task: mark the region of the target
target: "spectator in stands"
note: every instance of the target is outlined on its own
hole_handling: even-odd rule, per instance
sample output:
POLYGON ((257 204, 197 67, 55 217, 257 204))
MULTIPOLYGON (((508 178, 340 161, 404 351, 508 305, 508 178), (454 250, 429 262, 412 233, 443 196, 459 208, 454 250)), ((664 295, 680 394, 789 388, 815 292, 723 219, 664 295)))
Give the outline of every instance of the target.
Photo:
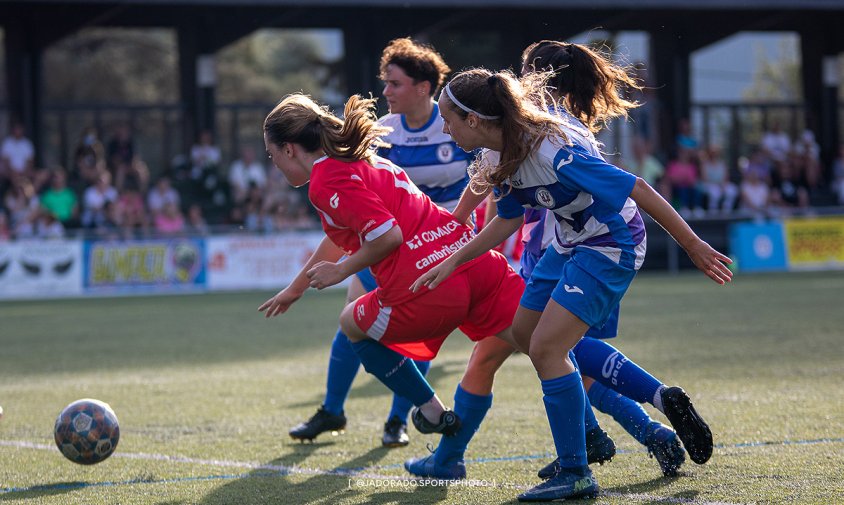
POLYGON ((161 212, 157 213, 154 220, 155 225, 155 229, 159 234, 168 235, 177 234, 185 231, 185 219, 177 203, 169 201, 163 205, 161 212))
POLYGON ((698 186, 699 179, 698 168, 695 163, 692 149, 680 148, 677 153, 677 157, 668 162, 665 177, 670 185, 671 198, 681 215, 688 216, 689 214, 702 215, 701 196, 698 186))
POLYGON ((207 235, 209 232, 209 228, 203 215, 201 206, 196 203, 190 205, 188 210, 187 221, 184 230, 191 234, 198 235, 207 235))
POLYGON ((795 166, 797 171, 803 178, 810 193, 810 197, 814 194, 820 193, 827 189, 823 187, 823 179, 822 168, 820 158, 820 147, 816 141, 814 133, 810 130, 806 129, 795 142, 792 147, 789 157, 791 163, 795 166))
POLYGON ((5 138, 0 149, 0 185, 18 176, 27 177, 31 182, 36 182, 34 163, 35 153, 33 144, 25 135, 25 129, 23 124, 19 122, 15 122, 12 126, 10 135, 5 138))
POLYGON ((173 202, 178 208, 181 203, 180 195, 172 188, 170 180, 168 176, 161 176, 154 187, 149 192, 147 196, 147 206, 154 219, 159 214, 163 212, 166 205, 173 202))
POLYGON ((837 196, 838 205, 844 205, 844 144, 840 144, 838 155, 834 161, 832 171, 833 180, 832 185, 833 191, 837 196))
POLYGON ((117 199, 118 201, 118 192, 111 183, 111 175, 109 171, 104 171, 99 174, 96 184, 88 187, 85 191, 83 197, 83 207, 81 221, 83 227, 100 231, 112 230, 117 224, 117 220, 114 215, 117 199))
POLYGON ((86 188, 96 183, 100 172, 107 169, 105 155, 105 150, 97 135, 96 128, 88 126, 83 130, 74 152, 74 164, 69 183, 77 192, 82 192, 86 188))
POLYGON ((126 167, 130 166, 135 157, 135 148, 130 129, 127 124, 120 124, 116 130, 114 135, 107 145, 107 160, 109 165, 109 169, 113 172, 119 171, 121 166, 126 167))
POLYGON ((193 179, 200 179, 202 174, 208 170, 216 171, 220 165, 222 158, 220 148, 214 144, 213 133, 209 130, 203 130, 200 134, 198 141, 191 149, 191 164, 192 168, 191 173, 193 179))
POLYGON ((149 231, 149 222, 143 196, 136 180, 134 179, 129 179, 122 190, 120 190, 115 210, 121 232, 124 238, 131 238, 136 236, 139 230, 144 237, 149 231))
POLYGON ((52 216, 65 228, 73 228, 78 227, 79 223, 78 221, 79 209, 78 199, 75 192, 67 186, 67 175, 63 168, 58 168, 52 171, 50 183, 50 187, 41 195, 40 200, 41 205, 44 211, 52 216))
POLYGON ((30 237, 34 235, 34 224, 38 216, 40 208, 39 200, 32 183, 29 179, 21 175, 17 175, 12 179, 11 184, 4 196, 3 203, 9 215, 10 227, 14 237, 19 238, 26 237, 30 237))
POLYGON ((809 206, 809 192, 803 174, 799 173, 797 167, 787 159, 780 162, 776 162, 774 171, 772 175, 772 183, 771 202, 778 207, 781 212, 787 215, 796 210, 805 211, 809 206))
POLYGON ((770 187, 766 178, 766 172, 760 169, 762 165, 749 162, 743 167, 742 176, 742 180, 740 184, 740 210, 758 220, 763 220, 768 216, 771 194, 770 187))
POLYGON ((47 212, 42 209, 38 214, 34 226, 34 236, 38 238, 47 239, 54 239, 63 238, 65 235, 65 229, 61 222, 54 217, 51 213, 47 212))
POLYGON ((742 171, 749 170, 753 170, 759 178, 767 184, 770 184, 771 177, 772 165, 767 156, 764 149, 760 147, 754 149, 749 160, 747 161, 747 165, 741 169, 742 171))
POLYGON ((645 137, 637 136, 632 141, 631 149, 632 153, 632 158, 623 162, 623 166, 630 172, 642 178, 650 185, 657 188, 664 174, 664 166, 652 154, 649 141, 645 137))
POLYGON ((700 144, 696 137, 693 134, 690 120, 687 118, 681 118, 678 123, 676 141, 676 148, 680 150, 686 149, 694 160, 697 154, 696 152, 700 144))
POLYGON ((10 228, 8 217, 4 208, 0 207, 0 242, 9 241, 12 237, 12 232, 10 228))
POLYGON ((782 130, 780 122, 775 120, 771 125, 771 129, 763 134, 761 142, 761 147, 768 160, 773 162, 786 160, 785 159, 791 149, 791 141, 789 136, 782 130))
POLYGON ((721 147, 713 145, 701 151, 701 184, 707 198, 707 210, 711 213, 719 211, 726 213, 730 212, 734 209, 739 192, 737 186, 730 181, 729 170, 723 158, 721 147))
POLYGON ((273 216, 267 211, 271 210, 265 205, 264 195, 262 189, 255 185, 251 185, 244 205, 245 210, 244 225, 247 230, 255 232, 271 232, 273 229, 273 216))
POLYGON ((266 170, 263 164, 257 161, 255 148, 251 146, 247 146, 242 149, 240 158, 234 161, 231 166, 228 177, 233 200, 236 205, 240 205, 245 202, 251 186, 255 186, 263 189, 267 184, 267 177, 266 170))

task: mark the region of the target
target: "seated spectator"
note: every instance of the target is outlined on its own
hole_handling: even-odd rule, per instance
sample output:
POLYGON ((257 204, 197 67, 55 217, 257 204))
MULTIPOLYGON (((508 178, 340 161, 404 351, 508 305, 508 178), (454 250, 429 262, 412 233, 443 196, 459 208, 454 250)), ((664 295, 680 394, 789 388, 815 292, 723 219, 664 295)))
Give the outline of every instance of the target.
POLYGON ((221 151, 214 143, 213 135, 211 131, 207 130, 203 130, 200 134, 198 141, 192 148, 190 153, 191 163, 191 178, 195 180, 201 180, 205 172, 210 170, 216 172, 221 163, 221 151))
POLYGON ((256 158, 256 153, 254 147, 249 146, 242 148, 241 157, 233 162, 230 168, 228 179, 233 200, 236 206, 244 203, 250 188, 253 185, 259 188, 264 188, 267 183, 267 179, 265 167, 256 158))
POLYGON ((693 160, 692 150, 688 149, 679 149, 677 158, 669 161, 666 171, 665 177, 670 185, 671 197, 682 215, 687 215, 691 212, 702 215, 701 196, 697 186, 699 180, 698 169, 693 160))
POLYGON ((707 210, 711 213, 719 211, 726 213, 733 210, 738 196, 738 187, 730 181, 728 168, 723 158, 721 148, 713 145, 702 151, 701 172, 701 183, 707 197, 707 210))
POLYGON ((699 142, 692 132, 692 128, 690 120, 687 118, 683 118, 678 121, 676 141, 676 149, 690 151, 690 154, 694 155, 699 146, 699 142))
POLYGON ((78 192, 82 192, 87 187, 95 184, 100 172, 107 169, 105 154, 105 150, 97 135, 95 127, 86 127, 83 131, 74 152, 74 160, 73 171, 70 176, 69 184, 78 192))
POLYGON ((740 185, 740 210, 758 220, 763 220, 768 216, 771 193, 770 187, 766 179, 762 178, 763 172, 749 164, 744 168, 740 185))
POLYGON ((111 184, 111 174, 105 170, 99 174, 96 184, 87 188, 83 196, 82 214, 81 223, 83 227, 102 231, 111 229, 116 225, 116 221, 114 217, 114 208, 118 199, 118 192, 111 184))
POLYGON ((181 204, 181 200, 177 191, 172 188, 170 180, 168 176, 161 176, 154 187, 149 192, 147 196, 147 206, 154 219, 158 214, 162 213, 166 205, 172 203, 178 208, 181 204))
POLYGON ((185 230, 185 222, 184 217, 177 204, 171 202, 167 202, 160 213, 156 214, 154 221, 155 229, 159 234, 168 235, 179 234, 185 230))
POLYGON ((823 173, 820 157, 820 148, 812 131, 807 129, 794 144, 789 156, 789 160, 804 180, 809 191, 811 197, 813 193, 818 193, 822 192, 827 188, 823 187, 823 173))
POLYGON ((115 211, 117 216, 122 234, 125 238, 135 237, 139 230, 142 235, 147 235, 149 231, 149 223, 143 197, 136 181, 132 178, 119 193, 115 211))
POLYGON ((622 162, 623 166, 630 172, 645 180, 652 187, 657 188, 660 180, 664 174, 664 166, 652 154, 649 143, 645 138, 639 137, 635 137, 632 142, 631 150, 633 155, 629 160, 627 159, 622 162))
POLYGON ((54 170, 51 177, 50 186, 40 197, 41 205, 45 211, 53 216, 65 228, 73 228, 78 227, 78 216, 79 212, 78 199, 75 192, 67 186, 67 177, 66 173, 63 169, 59 168, 54 170))
POLYGON ((42 210, 38 215, 34 224, 34 236, 44 239, 54 239, 63 238, 65 235, 65 229, 61 222, 54 217, 51 213, 42 210))
POLYGON ((0 187, 4 181, 10 181, 16 177, 25 177, 34 182, 36 181, 34 163, 35 153, 33 144, 25 135, 24 124, 17 122, 12 125, 11 134, 5 138, 0 147, 0 187))
POLYGON ((209 232, 209 228, 203 215, 201 206, 195 203, 189 206, 187 220, 185 228, 185 231, 195 235, 207 235, 209 232))
POLYGON ((274 228, 273 217, 265 203, 262 188, 252 185, 250 189, 244 206, 245 210, 244 225, 247 230, 255 232, 272 232, 274 228))
POLYGON ((844 144, 839 145, 839 152, 837 158, 834 160, 832 170, 833 183, 832 184, 833 190, 837 197, 839 205, 844 205, 844 144))
POLYGON ((776 162, 776 169, 772 175, 772 187, 771 202, 786 214, 790 214, 793 210, 806 210, 809 206, 809 192, 804 177, 797 170, 795 166, 787 161, 776 162))
POLYGON ((107 162, 110 170, 115 173, 121 170, 121 167, 130 167, 135 157, 135 150, 134 143, 129 126, 125 124, 121 124, 116 130, 114 135, 109 141, 107 145, 107 162))
POLYGON ((40 209, 39 199, 35 191, 34 186, 30 180, 22 175, 18 175, 12 179, 11 184, 4 195, 3 202, 5 208, 9 215, 10 226, 13 236, 17 238, 30 237, 34 235, 34 223, 38 216, 40 209))
POLYGON ((9 221, 6 212, 4 208, 0 208, 0 242, 9 241, 12 237, 12 232, 10 228, 9 221))
POLYGON ((782 130, 781 125, 779 121, 774 121, 770 129, 763 134, 760 147, 767 160, 773 162, 784 161, 786 157, 791 149, 791 140, 787 133, 782 130))

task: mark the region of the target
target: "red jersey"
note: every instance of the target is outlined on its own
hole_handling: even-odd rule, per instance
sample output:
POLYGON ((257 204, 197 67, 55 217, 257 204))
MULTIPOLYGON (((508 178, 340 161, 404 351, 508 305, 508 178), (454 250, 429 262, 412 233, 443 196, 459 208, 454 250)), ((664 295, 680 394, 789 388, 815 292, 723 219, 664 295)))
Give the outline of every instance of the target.
MULTIPOLYGON (((384 158, 374 157, 373 165, 365 161, 345 162, 325 157, 314 163, 308 192, 309 198, 319 213, 326 235, 349 255, 359 250, 364 241, 372 241, 396 226, 400 227, 405 241, 387 257, 371 267, 378 284, 377 296, 387 307, 406 301, 425 291, 414 294, 408 289, 418 277, 470 241, 474 233, 471 228, 458 222, 450 213, 434 204, 409 178, 403 170, 384 158)), ((474 262, 469 262, 460 266, 459 271, 474 262)))

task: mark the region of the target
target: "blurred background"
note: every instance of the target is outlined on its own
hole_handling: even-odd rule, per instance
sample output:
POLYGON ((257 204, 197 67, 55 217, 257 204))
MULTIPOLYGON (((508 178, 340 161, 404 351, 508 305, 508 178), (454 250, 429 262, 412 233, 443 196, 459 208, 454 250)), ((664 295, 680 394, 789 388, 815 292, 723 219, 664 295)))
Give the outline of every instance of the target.
MULTIPOLYGON (((368 0, 122 0, 0 0, 0 265, 0 297, 13 298, 89 294, 278 287, 290 279, 322 235, 304 189, 293 190, 266 161, 261 130, 263 118, 284 94, 302 90, 338 110, 352 92, 380 96, 377 59, 389 39, 405 36, 433 44, 454 71, 473 66, 517 69, 521 51, 532 42, 546 38, 594 45, 634 71, 646 88, 629 96, 642 104, 627 121, 618 121, 600 134, 609 160, 649 181, 684 215, 703 238, 736 259, 739 271, 757 271, 841 268, 844 264, 844 159, 841 97, 844 2, 833 0, 638 0, 496 0, 406 1, 368 0)), ((647 269, 678 271, 692 265, 655 224, 650 223, 647 269)))

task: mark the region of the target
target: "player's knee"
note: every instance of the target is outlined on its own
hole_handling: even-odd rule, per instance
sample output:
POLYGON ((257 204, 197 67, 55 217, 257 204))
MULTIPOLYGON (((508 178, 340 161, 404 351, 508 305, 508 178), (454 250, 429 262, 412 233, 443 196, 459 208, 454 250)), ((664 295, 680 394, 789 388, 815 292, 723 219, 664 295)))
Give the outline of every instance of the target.
POLYGON ((354 303, 350 303, 345 307, 341 313, 339 322, 341 329, 351 342, 357 342, 369 337, 359 328, 359 327, 354 319, 354 303))

